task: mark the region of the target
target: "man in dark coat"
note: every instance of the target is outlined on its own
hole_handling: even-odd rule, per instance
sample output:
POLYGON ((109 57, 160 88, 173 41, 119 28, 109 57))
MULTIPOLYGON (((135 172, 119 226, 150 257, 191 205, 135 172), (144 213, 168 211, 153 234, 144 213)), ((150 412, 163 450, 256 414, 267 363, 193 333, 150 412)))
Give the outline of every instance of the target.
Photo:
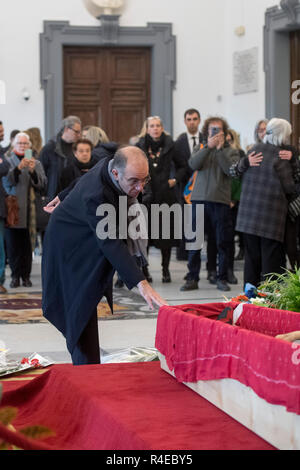
POLYGON ((47 197, 52 200, 58 193, 61 174, 64 168, 74 161, 75 157, 73 151, 73 144, 81 137, 81 122, 79 118, 75 116, 69 116, 63 120, 62 129, 55 138, 50 140, 42 149, 39 158, 43 166, 47 179, 47 197))
MULTIPOLYGON (((193 173, 188 164, 188 162, 195 147, 203 142, 203 136, 199 129, 201 121, 200 113, 197 109, 191 108, 184 113, 184 121, 186 128, 186 132, 180 134, 176 141, 175 140, 174 151, 175 155, 185 163, 186 167, 186 172, 177 188, 179 199, 183 207, 184 207, 185 202, 183 194, 185 187, 193 173)), ((186 241, 183 239, 180 245, 177 249, 177 260, 188 260, 188 253, 185 249, 185 245, 186 241)))
POLYGON ((100 363, 99 343, 97 321, 97 307, 102 297, 106 296, 110 304, 112 303, 111 294, 112 281, 115 270, 119 273, 128 288, 138 287, 140 293, 152 308, 152 302, 160 306, 166 303, 152 288, 145 278, 129 250, 129 242, 118 238, 119 230, 118 224, 119 216, 119 196, 127 196, 128 200, 136 199, 148 180, 149 169, 147 159, 142 151, 134 147, 126 147, 116 153, 114 159, 104 159, 83 176, 64 200, 57 206, 51 216, 46 232, 43 249, 42 271, 43 305, 44 316, 66 337, 67 347, 72 357, 73 364, 83 364, 100 363), (99 210, 109 205, 116 213, 115 238, 99 236, 99 225, 104 217, 99 215, 99 210))

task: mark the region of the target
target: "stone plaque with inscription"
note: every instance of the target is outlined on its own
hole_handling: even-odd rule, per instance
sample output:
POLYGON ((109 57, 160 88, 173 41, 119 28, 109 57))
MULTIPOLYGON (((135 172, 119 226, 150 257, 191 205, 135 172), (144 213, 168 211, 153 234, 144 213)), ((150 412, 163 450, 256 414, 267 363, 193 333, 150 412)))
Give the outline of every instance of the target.
POLYGON ((234 95, 250 93, 258 91, 258 48, 256 47, 251 49, 243 51, 235 52, 233 57, 234 77, 234 95))

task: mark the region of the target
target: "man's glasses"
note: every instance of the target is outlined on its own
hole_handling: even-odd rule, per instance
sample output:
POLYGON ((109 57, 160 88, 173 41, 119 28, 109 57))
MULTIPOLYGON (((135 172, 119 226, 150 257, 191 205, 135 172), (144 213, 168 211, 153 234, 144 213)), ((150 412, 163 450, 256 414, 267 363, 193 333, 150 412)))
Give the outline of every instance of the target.
POLYGON ((150 182, 152 177, 148 176, 142 180, 137 179, 133 178, 131 178, 127 180, 130 185, 133 186, 141 185, 144 186, 150 182))
POLYGON ((74 131, 73 132, 77 135, 81 135, 81 129, 80 131, 75 129, 71 127, 68 128, 74 131))
POLYGON ((28 142, 16 142, 15 145, 24 146, 28 146, 31 144, 28 142))

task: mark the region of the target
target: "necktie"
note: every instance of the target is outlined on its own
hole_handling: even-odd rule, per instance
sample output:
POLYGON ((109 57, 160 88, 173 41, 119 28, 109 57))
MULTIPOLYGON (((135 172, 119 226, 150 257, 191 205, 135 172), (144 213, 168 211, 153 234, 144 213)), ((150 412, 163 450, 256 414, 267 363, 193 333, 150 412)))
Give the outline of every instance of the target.
POLYGON ((197 144, 196 139, 196 137, 194 136, 192 137, 193 141, 193 150, 195 148, 197 144))

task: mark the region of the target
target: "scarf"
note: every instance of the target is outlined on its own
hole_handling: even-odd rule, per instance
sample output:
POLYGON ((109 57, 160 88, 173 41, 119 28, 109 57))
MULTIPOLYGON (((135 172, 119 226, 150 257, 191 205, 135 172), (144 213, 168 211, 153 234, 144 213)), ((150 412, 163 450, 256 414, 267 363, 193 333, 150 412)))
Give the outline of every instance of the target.
MULTIPOLYGON (((147 251, 148 239, 140 238, 135 239, 131 238, 128 232, 126 241, 128 249, 131 255, 137 257, 139 262, 139 266, 144 266, 148 265, 147 258, 147 251)), ((141 208, 136 198, 132 198, 127 195, 122 189, 119 184, 115 179, 111 171, 112 169, 113 161, 111 160, 108 165, 108 172, 112 182, 122 196, 127 196, 128 208, 128 213, 131 205, 137 205, 137 209, 139 209, 140 216, 139 216, 145 229, 146 226, 146 222, 141 208)), ((127 226, 136 218, 133 216, 128 216, 128 222, 127 226)), ((143 230, 141 228, 140 232, 143 230)))
POLYGON ((146 134, 145 139, 145 148, 148 153, 150 149, 150 153, 156 154, 160 151, 161 151, 164 146, 165 142, 165 135, 163 132, 162 134, 159 139, 160 140, 155 140, 148 134, 146 134))
POLYGON ((85 163, 81 162, 76 158, 74 164, 75 162, 75 166, 80 170, 80 172, 84 174, 86 172, 92 168, 98 162, 91 158, 89 162, 85 163))

